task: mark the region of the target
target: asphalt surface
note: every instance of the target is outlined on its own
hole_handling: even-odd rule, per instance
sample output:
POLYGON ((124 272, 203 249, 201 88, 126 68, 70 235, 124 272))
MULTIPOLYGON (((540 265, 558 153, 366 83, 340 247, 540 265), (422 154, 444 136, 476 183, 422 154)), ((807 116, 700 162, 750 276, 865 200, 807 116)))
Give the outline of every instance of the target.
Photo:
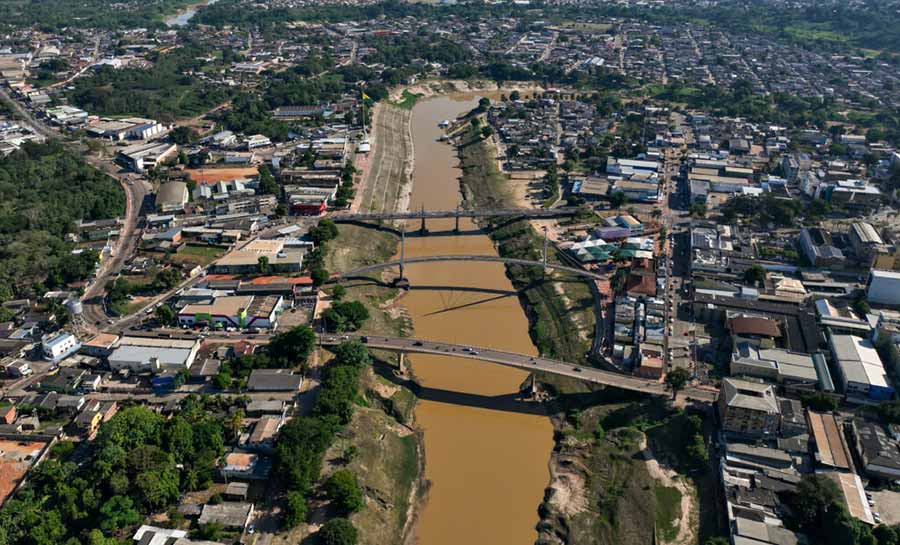
MULTIPOLYGON (((459 357, 489 362, 533 372, 542 372, 579 379, 587 382, 655 395, 671 395, 664 384, 636 377, 598 369, 573 365, 562 361, 481 347, 429 341, 418 339, 375 336, 359 337, 344 335, 322 335, 319 339, 322 345, 326 346, 339 344, 353 338, 361 338, 369 348, 397 352, 459 357)), ((694 400, 713 402, 717 395, 715 391, 688 387, 678 393, 694 400)))

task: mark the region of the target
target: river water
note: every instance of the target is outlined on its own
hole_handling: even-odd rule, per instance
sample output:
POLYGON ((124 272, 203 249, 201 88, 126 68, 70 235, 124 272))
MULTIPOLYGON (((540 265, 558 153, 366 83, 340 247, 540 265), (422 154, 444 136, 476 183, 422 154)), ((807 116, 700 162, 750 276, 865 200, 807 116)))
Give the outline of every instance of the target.
MULTIPOLYGON (((458 358, 414 355, 412 366, 423 387, 416 411, 417 422, 424 429, 427 479, 432 483, 416 534, 421 545, 513 545, 533 543, 536 537, 537 510, 549 478, 547 465, 552 446, 552 426, 538 405, 515 400, 520 384, 529 376, 523 371, 458 358)), ((417 337, 537 354, 528 334, 528 324, 502 263, 451 262, 409 265, 406 272, 413 288, 401 301, 410 312, 417 337)), ((415 158, 414 181, 410 209, 454 209, 460 201, 457 160, 453 147, 435 140, 443 133, 436 124, 473 108, 478 101, 476 96, 437 97, 416 104, 411 121, 415 158)), ((454 228, 452 220, 429 220, 428 227, 433 234, 426 237, 414 236, 420 224, 410 222, 405 251, 408 257, 455 254, 497 254, 489 238, 483 234, 440 234, 454 228)), ((463 231, 475 229, 474 224, 464 218, 459 225, 463 231)))
POLYGON ((196 14, 198 9, 203 6, 216 3, 219 0, 208 0, 196 4, 190 5, 182 11, 173 16, 166 18, 164 22, 167 26, 174 27, 179 27, 186 26, 192 17, 193 18, 196 14))

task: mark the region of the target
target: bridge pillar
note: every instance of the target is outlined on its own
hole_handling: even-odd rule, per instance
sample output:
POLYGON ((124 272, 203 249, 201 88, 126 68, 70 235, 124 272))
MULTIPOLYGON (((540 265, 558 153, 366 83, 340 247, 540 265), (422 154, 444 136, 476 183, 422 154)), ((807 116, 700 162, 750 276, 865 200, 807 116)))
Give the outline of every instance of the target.
POLYGON ((548 254, 548 227, 543 227, 544 238, 543 243, 543 251, 542 260, 543 264, 542 273, 542 277, 546 275, 548 254))
POLYGON ((407 376, 407 370, 405 354, 403 351, 398 354, 398 362, 397 371, 399 375, 403 376, 407 376))
POLYGON ((454 232, 458 233, 460 231, 459 222, 460 218, 459 211, 459 207, 457 206, 455 218, 455 225, 454 232))

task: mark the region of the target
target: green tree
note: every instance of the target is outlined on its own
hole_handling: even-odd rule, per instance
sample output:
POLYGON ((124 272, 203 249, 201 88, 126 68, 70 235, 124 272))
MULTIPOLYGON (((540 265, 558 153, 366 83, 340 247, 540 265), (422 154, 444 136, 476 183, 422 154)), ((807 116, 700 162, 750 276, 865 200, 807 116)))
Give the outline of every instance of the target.
POLYGON ((334 472, 328 479, 325 484, 326 493, 329 499, 342 511, 348 513, 359 511, 364 506, 364 501, 361 489, 354 474, 346 469, 341 469, 334 472))
POLYGON ((302 493, 298 491, 291 491, 286 494, 284 510, 284 522, 286 527, 293 528, 297 526, 306 520, 307 512, 307 503, 302 493))
POLYGON ((269 265, 269 261, 268 257, 263 255, 258 257, 257 267, 259 274, 263 275, 267 275, 270 269, 269 265))
POLYGON ((676 368, 666 374, 665 381, 666 385, 671 389, 673 394, 672 398, 674 399, 677 397, 677 393, 685 387, 690 378, 689 372, 683 368, 676 368))
POLYGON ((310 272, 310 276, 312 280, 314 285, 318 287, 324 285, 328 280, 330 276, 327 270, 323 266, 319 265, 311 268, 310 272))
POLYGON ((291 366, 304 365, 315 346, 315 334, 311 328, 303 325, 293 327, 289 330, 278 334, 273 337, 266 351, 272 359, 291 366))
POLYGON ((346 295, 347 291, 345 287, 340 284, 336 284, 332 290, 332 298, 337 301, 342 300, 346 295))
POLYGON ((766 272, 764 268, 758 264, 753 264, 744 271, 743 276, 743 280, 750 285, 757 286, 761 285, 765 280, 766 276, 766 272))
POLYGON ((357 301, 336 301, 323 314, 323 320, 328 331, 334 332, 355 331, 359 329, 369 317, 368 309, 361 303, 357 301))
POLYGON ((226 390, 231 388, 233 382, 233 378, 231 374, 227 372, 220 371, 213 379, 213 383, 214 387, 220 390, 226 390))
POLYGON ((628 201, 627 197, 625 193, 621 191, 615 191, 610 195, 609 199, 611 207, 618 209, 625 205, 628 201))
MULTIPOLYGON (((816 391, 802 396, 802 402, 804 406, 815 411, 829 412, 837 409, 838 403, 834 397, 823 392, 816 391)), ((882 409, 880 405, 878 409, 882 409)))
POLYGON ((332 349, 336 360, 341 364, 359 367, 363 367, 371 364, 371 359, 367 346, 357 339, 353 339, 344 342, 332 349))
POLYGON ((338 233, 337 225, 331 219, 322 219, 316 227, 312 228, 309 232, 310 237, 316 245, 320 245, 337 237, 338 233))
POLYGON ((161 325, 172 325, 175 321, 176 316, 174 310, 169 306, 165 304, 160 304, 155 310, 155 316, 161 325))
POLYGON ((327 521, 320 529, 319 534, 324 545, 356 545, 358 537, 356 529, 348 519, 344 518, 335 518, 327 521))
POLYGON ((280 195, 280 187, 269 169, 266 165, 260 165, 258 168, 258 172, 259 188, 261 193, 273 195, 280 195))
POLYGON ((112 533, 126 527, 134 525, 140 522, 141 518, 139 513, 135 508, 131 498, 117 495, 106 501, 100 509, 102 516, 100 526, 105 532, 112 533))

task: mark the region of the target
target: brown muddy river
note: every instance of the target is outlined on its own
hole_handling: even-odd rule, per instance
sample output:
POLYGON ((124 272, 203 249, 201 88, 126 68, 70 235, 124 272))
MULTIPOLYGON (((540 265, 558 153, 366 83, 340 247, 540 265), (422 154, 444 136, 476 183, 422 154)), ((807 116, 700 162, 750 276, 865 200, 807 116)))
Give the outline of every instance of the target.
MULTIPOLYGON (((549 478, 547 465, 552 446, 552 426, 538 406, 514 400, 520 385, 527 377, 526 372, 458 358, 415 355, 411 364, 423 387, 415 417, 425 432, 426 476, 432 485, 416 531, 419 545, 515 545, 533 543, 536 537, 537 510, 549 478)), ((413 289, 400 301, 409 309, 417 337, 537 354, 528 334, 528 323, 501 263, 450 262, 412 265, 405 270, 413 289)), ((412 133, 415 149, 414 185, 409 209, 454 209, 460 201, 456 151, 449 145, 436 141, 443 131, 437 127, 440 120, 451 119, 477 105, 475 96, 438 97, 418 103, 412 112, 412 133)), ((406 244, 406 256, 461 254, 497 254, 489 238, 483 234, 452 234, 453 220, 430 220, 427 227, 434 235, 416 237, 419 222, 410 222, 406 244)), ((462 231, 476 229, 470 221, 461 220, 462 231)))

